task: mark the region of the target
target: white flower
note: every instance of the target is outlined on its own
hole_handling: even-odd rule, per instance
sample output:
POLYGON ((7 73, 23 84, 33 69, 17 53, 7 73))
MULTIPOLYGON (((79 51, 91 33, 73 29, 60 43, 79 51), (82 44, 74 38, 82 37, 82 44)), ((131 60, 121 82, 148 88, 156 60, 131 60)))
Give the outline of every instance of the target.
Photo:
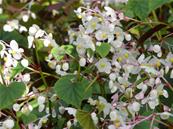
POLYGON ((107 11, 105 12, 107 16, 111 16, 110 17, 111 22, 113 22, 117 20, 117 17, 115 12, 112 8, 108 7, 104 7, 104 9, 107 11))
MULTIPOLYGON (((75 43, 74 44, 78 46, 79 45, 81 45, 81 49, 82 47, 86 49, 89 48, 91 48, 94 52, 95 50, 95 46, 93 42, 91 37, 87 35, 83 35, 79 37, 78 37, 75 43)), ((78 47, 78 49, 79 49, 79 48, 78 47)))
POLYGON ((62 68, 65 72, 66 71, 69 69, 69 64, 67 63, 63 63, 62 68))
POLYGON ((171 113, 167 112, 163 112, 161 113, 160 114, 160 118, 164 120, 169 119, 170 116, 173 116, 171 113))
POLYGON ((12 21, 7 21, 7 24, 4 25, 3 28, 4 31, 11 32, 14 30, 19 28, 19 21, 17 20, 10 20, 12 21))
POLYGON ((12 32, 14 29, 9 25, 5 24, 3 27, 3 30, 7 32, 12 32))
POLYGON ((33 36, 29 36, 27 37, 28 43, 28 48, 31 48, 33 45, 34 37, 33 36))
POLYGON ((104 105, 103 114, 104 112, 104 118, 108 115, 111 109, 111 104, 107 102, 108 101, 104 98, 100 96, 98 98, 100 103, 104 105))
POLYGON ((109 82, 109 87, 111 91, 111 93, 115 93, 116 92, 118 88, 116 84, 118 83, 114 83, 111 79, 109 82))
POLYGON ((145 59, 145 55, 143 54, 142 53, 138 59, 138 62, 141 64, 144 60, 145 59))
POLYGON ((110 80, 115 81, 116 77, 117 77, 116 73, 111 73, 109 76, 110 80))
POLYGON ((96 39, 99 41, 106 40, 108 38, 108 34, 103 30, 98 30, 95 34, 96 39))
POLYGON ((159 45, 155 45, 153 46, 153 50, 155 53, 159 53, 161 50, 160 46, 159 45))
POLYGON ((91 117, 95 125, 98 123, 98 118, 95 112, 92 112, 91 115, 91 117))
POLYGON ((8 129, 12 129, 14 126, 15 125, 14 120, 10 119, 8 119, 3 122, 3 127, 8 129))
POLYGON ((30 81, 30 74, 24 74, 22 78, 22 81, 27 83, 28 82, 30 81))
POLYGON ((110 117, 111 121, 113 121, 117 120, 119 116, 118 115, 117 111, 115 110, 110 112, 110 117))
POLYGON ((46 98, 43 96, 39 96, 37 99, 38 104, 40 105, 45 103, 46 98))
POLYGON ((61 70, 61 65, 57 65, 56 68, 56 73, 58 74, 61 70))
POLYGON ((21 63, 23 67, 28 67, 29 63, 30 62, 26 59, 23 59, 22 58, 21 63))
POLYGON ((18 43, 14 40, 13 39, 10 43, 10 48, 9 53, 11 53, 16 60, 17 60, 21 59, 22 55, 22 53, 25 51, 21 48, 19 48, 18 43))
POLYGON ((22 20, 25 22, 27 22, 29 19, 29 15, 26 14, 22 16, 22 20))
POLYGON ((76 111, 78 111, 74 108, 68 107, 64 109, 67 110, 68 114, 75 116, 76 115, 76 111))
POLYGON ((36 19, 36 14, 32 12, 31 13, 31 17, 34 19, 36 19))
POLYGON ((132 104, 132 108, 134 112, 138 112, 140 109, 140 104, 137 102, 133 102, 132 104))
POLYGON ((86 32, 88 33, 92 33, 94 31, 99 28, 100 25, 98 24, 99 20, 97 17, 92 17, 92 19, 91 20, 84 24, 86 28, 86 32))
POLYGON ((150 99, 153 100, 157 98, 158 97, 158 93, 156 89, 152 89, 154 90, 151 90, 150 95, 150 99))
POLYGON ((125 38, 128 42, 129 41, 132 39, 130 34, 126 34, 125 32, 125 38))
POLYGON ((25 32, 27 32, 27 28, 24 26, 20 26, 19 31, 20 33, 25 32))
POLYGON ((169 98, 167 97, 169 96, 167 91, 165 90, 163 90, 163 95, 165 98, 169 98))
POLYGON ((36 32, 35 37, 35 38, 39 38, 43 36, 45 32, 42 30, 40 29, 36 32))
POLYGON ((45 47, 48 47, 51 43, 51 46, 56 47, 58 46, 56 42, 53 38, 53 37, 52 33, 47 34, 49 35, 44 36, 43 42, 45 47))
POLYGON ((97 68, 98 68, 99 72, 104 72, 108 74, 110 73, 112 66, 111 68, 111 63, 107 60, 109 59, 103 58, 99 60, 96 64, 97 68))
POLYGON ((86 59, 84 58, 80 58, 79 63, 81 67, 84 67, 86 64, 86 59))
POLYGON ((38 26, 34 24, 35 25, 32 25, 29 29, 29 35, 31 36, 35 36, 36 32, 39 30, 39 26, 38 26))
POLYGON ((13 105, 13 110, 17 112, 18 111, 20 110, 20 105, 16 103, 16 104, 13 105))
POLYGON ((40 104, 38 110, 39 112, 43 112, 44 108, 45 110, 45 105, 44 104, 40 104))
POLYGON ((159 105, 159 100, 157 99, 153 100, 151 100, 148 102, 149 106, 151 109, 155 109, 155 107, 159 105))

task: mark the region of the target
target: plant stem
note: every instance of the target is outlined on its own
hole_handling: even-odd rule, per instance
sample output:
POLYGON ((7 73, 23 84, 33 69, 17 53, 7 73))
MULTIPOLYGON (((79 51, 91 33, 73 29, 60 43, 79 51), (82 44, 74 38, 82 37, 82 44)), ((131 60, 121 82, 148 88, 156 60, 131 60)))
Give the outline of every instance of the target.
POLYGON ((169 87, 171 90, 172 92, 173 90, 173 88, 169 82, 163 77, 162 78, 169 87))
POLYGON ((5 79, 4 79, 2 71, 2 67, 0 65, 0 74, 3 84, 6 85, 5 79))
POLYGON ((95 82, 98 78, 98 74, 87 87, 85 90, 86 93, 89 89, 95 82))
MULTIPOLYGON (((43 72, 41 73, 44 75, 45 75, 53 77, 57 79, 59 79, 59 77, 55 75, 49 73, 43 72)), ((39 73, 40 75, 40 71, 34 69, 30 67, 28 67, 26 68, 36 73, 39 73)))
MULTIPOLYGON (((152 13, 155 21, 158 22, 158 19, 155 11, 152 12, 152 13)), ((162 37, 160 32, 159 30, 156 34, 156 35, 158 38, 159 41, 162 37)))
MULTIPOLYGON (((35 48, 36 55, 37 63, 39 64, 40 68, 40 75, 42 79, 45 86, 48 87, 48 85, 43 74, 40 62, 37 48, 35 48)), ((37 44, 34 45, 37 47, 37 44)))

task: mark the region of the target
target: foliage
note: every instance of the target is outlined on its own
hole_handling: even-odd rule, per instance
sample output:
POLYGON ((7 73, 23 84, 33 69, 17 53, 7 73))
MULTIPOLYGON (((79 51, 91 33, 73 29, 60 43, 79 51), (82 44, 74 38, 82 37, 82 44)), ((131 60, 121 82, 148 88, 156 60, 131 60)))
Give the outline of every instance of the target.
POLYGON ((173 111, 172 106, 173 88, 172 84, 173 72, 173 55, 172 51, 173 19, 173 0, 29 0, 0 0, 0 103, 0 128, 5 129, 17 129, 21 128, 36 129, 44 128, 55 129, 99 129, 103 128, 107 129, 151 129, 155 128, 164 129, 173 127, 173 111))

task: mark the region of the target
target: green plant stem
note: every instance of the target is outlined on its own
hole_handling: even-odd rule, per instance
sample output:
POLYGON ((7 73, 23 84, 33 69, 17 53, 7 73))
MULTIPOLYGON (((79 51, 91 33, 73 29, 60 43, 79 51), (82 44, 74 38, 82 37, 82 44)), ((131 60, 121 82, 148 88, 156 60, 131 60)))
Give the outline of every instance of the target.
MULTIPOLYGON (((49 73, 43 72, 41 73, 44 75, 54 77, 54 78, 59 79, 59 77, 55 75, 49 73)), ((30 67, 28 67, 26 68, 36 73, 39 73, 40 75, 40 71, 34 69, 30 67)))
MULTIPOLYGON (((40 62, 37 48, 35 48, 36 55, 37 63, 39 64, 40 68, 40 75, 42 79, 45 86, 48 87, 48 85, 43 74, 40 62)), ((34 45, 37 46, 37 44, 34 45)))
POLYGON ((4 79, 2 71, 2 67, 0 65, 0 74, 3 84, 6 85, 5 79, 4 79))
POLYGON ((168 26, 171 26, 168 24, 163 22, 157 21, 159 22, 146 22, 140 21, 136 19, 130 18, 127 19, 135 22, 136 22, 140 24, 150 24, 148 25, 153 24, 160 24, 168 26))
MULTIPOLYGON (((154 20, 157 22, 160 21, 158 19, 155 11, 152 12, 154 20)), ((160 32, 159 30, 156 34, 156 35, 158 38, 159 41, 162 37, 160 32)))
POLYGON ((172 92, 173 92, 173 88, 169 82, 163 77, 162 78, 169 87, 172 92))
POLYGON ((157 119, 154 119, 155 122, 156 120, 156 122, 168 127, 172 127, 170 125, 157 119))
POLYGON ((95 82, 98 78, 98 74, 87 87, 85 90, 86 93, 89 89, 95 82))
POLYGON ((79 64, 78 69, 77 76, 77 80, 80 80, 80 74, 81 68, 79 64))

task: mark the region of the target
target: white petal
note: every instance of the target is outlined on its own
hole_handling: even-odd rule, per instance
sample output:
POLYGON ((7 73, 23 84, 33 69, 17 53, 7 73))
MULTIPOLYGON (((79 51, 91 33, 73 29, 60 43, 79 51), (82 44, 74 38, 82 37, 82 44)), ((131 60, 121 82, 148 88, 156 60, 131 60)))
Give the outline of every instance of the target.
POLYGON ((3 26, 3 30, 7 32, 12 32, 14 30, 10 25, 6 24, 3 26))
POLYGON ((86 59, 85 58, 81 58, 79 61, 80 66, 83 67, 86 65, 86 59))
POLYGON ((42 30, 38 30, 35 35, 35 38, 38 38, 43 36, 44 35, 44 31, 42 30))
POLYGON ((144 61, 145 55, 143 53, 138 59, 138 61, 140 64, 144 61))
POLYGON ((27 15, 23 15, 22 19, 25 23, 26 22, 29 20, 29 15, 25 14, 27 15))
POLYGON ((33 36, 36 34, 37 30, 38 29, 34 26, 33 26, 29 28, 29 33, 32 37, 33 36))
POLYGON ((171 78, 173 78, 173 70, 171 70, 170 77, 171 78))
POLYGON ((14 122, 12 119, 8 119, 4 121, 3 124, 4 129, 5 128, 12 129, 13 128, 15 123, 14 122))
POLYGON ((13 110, 17 112, 18 111, 20 110, 20 105, 16 103, 16 104, 13 105, 13 110))
POLYGON ((31 48, 33 44, 34 38, 33 36, 29 36, 27 37, 28 41, 28 48, 31 48))
POLYGON ((155 53, 159 53, 161 50, 160 46, 159 45, 155 45, 153 46, 153 50, 155 53))
POLYGON ((21 63, 23 67, 28 67, 29 63, 27 59, 22 59, 21 63))
POLYGON ((16 51, 19 47, 18 48, 18 43, 14 40, 13 39, 10 43, 10 48, 16 51))

